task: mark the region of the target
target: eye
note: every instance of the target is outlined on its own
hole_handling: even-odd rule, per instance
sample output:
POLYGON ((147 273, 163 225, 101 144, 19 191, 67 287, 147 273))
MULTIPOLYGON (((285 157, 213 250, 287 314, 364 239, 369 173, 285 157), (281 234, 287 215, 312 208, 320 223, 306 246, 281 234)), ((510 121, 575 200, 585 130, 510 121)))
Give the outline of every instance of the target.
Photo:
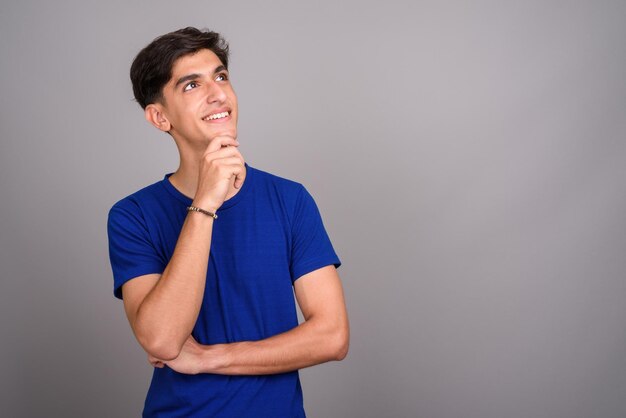
POLYGON ((226 73, 219 73, 216 78, 216 81, 224 81, 228 80, 228 74, 226 73))
POLYGON ((197 87, 197 83, 194 81, 190 81, 192 82, 187 83, 184 87, 183 91, 188 91, 196 87, 197 87))

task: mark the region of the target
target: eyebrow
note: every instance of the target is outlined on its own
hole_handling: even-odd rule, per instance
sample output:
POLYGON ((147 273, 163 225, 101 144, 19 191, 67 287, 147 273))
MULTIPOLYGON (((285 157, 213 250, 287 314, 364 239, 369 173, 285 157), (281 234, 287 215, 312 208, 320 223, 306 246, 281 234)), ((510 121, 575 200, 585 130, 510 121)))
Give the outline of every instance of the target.
MULTIPOLYGON (((198 73, 194 73, 183 76, 177 80, 174 87, 176 88, 177 87, 181 84, 201 77, 202 75, 198 73)), ((224 65, 220 65, 213 70, 213 74, 219 73, 220 72, 226 70, 226 68, 224 65)))

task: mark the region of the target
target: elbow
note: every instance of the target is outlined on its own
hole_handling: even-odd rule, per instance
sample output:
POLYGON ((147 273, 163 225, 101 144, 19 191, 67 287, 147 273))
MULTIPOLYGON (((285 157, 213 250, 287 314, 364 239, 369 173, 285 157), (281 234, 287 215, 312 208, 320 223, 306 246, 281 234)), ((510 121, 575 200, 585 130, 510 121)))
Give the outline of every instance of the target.
POLYGON ((176 359, 179 355, 181 350, 179 350, 174 347, 170 347, 166 346, 167 347, 156 347, 152 350, 147 352, 162 361, 170 361, 176 359))
POLYGON ((147 354, 160 360, 165 361, 170 361, 176 359, 182 350, 185 340, 179 342, 177 336, 167 332, 163 329, 159 330, 152 329, 136 320, 132 325, 137 341, 147 354))
POLYGON ((176 359, 179 355, 183 347, 169 341, 155 338, 138 338, 139 342, 148 355, 163 361, 170 361, 176 359))
POLYGON ((349 349, 349 345, 347 342, 341 349, 337 351, 335 358, 336 361, 341 361, 345 359, 348 353, 349 349))
POLYGON ((349 337, 347 336, 342 339, 342 340, 341 344, 340 344, 335 352, 335 355, 334 360, 339 361, 341 361, 345 359, 348 353, 349 349, 349 337))
POLYGON ((329 345, 331 349, 329 353, 330 359, 336 361, 340 361, 345 359, 348 353, 349 349, 349 331, 347 326, 334 332, 329 345))

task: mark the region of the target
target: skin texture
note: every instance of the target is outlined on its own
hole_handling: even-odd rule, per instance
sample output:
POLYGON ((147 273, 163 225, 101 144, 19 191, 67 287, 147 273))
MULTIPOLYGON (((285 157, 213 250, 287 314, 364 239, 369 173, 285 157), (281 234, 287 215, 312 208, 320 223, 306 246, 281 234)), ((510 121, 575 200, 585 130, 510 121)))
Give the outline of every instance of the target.
MULTIPOLYGON (((172 257, 163 274, 153 274, 137 277, 124 284, 122 288, 126 313, 136 338, 147 353, 150 363, 157 367, 167 366, 182 373, 265 374, 285 372, 345 357, 348 351, 349 327, 341 283, 334 266, 326 266, 301 277, 293 284, 296 298, 306 321, 290 331, 263 340, 214 345, 201 345, 190 336, 199 313, 203 295, 214 219, 203 214, 190 212, 185 220, 172 257)), ((236 96, 226 71, 218 57, 211 50, 202 50, 180 58, 174 63, 171 80, 164 86, 162 102, 150 104, 145 109, 146 119, 157 128, 174 137, 180 156, 179 169, 169 177, 174 187, 193 199, 193 205, 214 212, 228 199, 236 194, 245 180, 246 175, 243 157, 238 149, 237 132, 238 109, 236 96), (208 115, 228 111, 228 117, 210 121, 205 119, 208 115)))

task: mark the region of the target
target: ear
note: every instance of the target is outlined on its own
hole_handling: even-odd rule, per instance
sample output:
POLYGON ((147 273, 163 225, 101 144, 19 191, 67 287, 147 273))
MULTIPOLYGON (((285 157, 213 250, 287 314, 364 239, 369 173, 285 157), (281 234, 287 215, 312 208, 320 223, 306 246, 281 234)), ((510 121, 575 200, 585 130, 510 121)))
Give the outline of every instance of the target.
POLYGON ((164 112, 160 104, 153 103, 146 106, 145 111, 145 116, 146 120, 158 129, 165 132, 169 132, 171 128, 171 124, 164 112))

